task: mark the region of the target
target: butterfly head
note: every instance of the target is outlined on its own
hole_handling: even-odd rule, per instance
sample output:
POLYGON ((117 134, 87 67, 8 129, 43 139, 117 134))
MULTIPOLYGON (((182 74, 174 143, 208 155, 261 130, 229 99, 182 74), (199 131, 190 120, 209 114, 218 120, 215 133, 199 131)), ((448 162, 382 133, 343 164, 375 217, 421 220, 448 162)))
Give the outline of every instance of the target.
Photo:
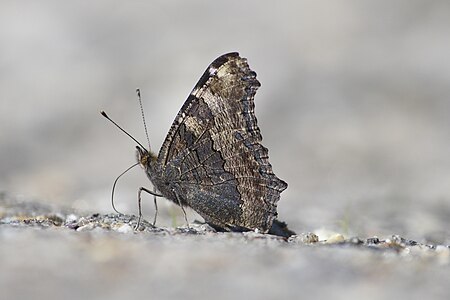
POLYGON ((141 166, 145 169, 147 169, 151 162, 157 161, 156 160, 157 158, 155 154, 148 150, 139 146, 136 146, 136 154, 137 160, 141 166))

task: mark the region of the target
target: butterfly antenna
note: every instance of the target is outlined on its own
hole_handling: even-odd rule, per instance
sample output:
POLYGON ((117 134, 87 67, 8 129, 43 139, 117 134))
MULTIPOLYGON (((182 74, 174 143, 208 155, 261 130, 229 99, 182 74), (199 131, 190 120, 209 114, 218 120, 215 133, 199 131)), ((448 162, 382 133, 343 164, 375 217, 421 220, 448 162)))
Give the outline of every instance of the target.
POLYGON ((113 184, 111 198, 111 202, 113 210, 119 214, 124 214, 120 212, 116 209, 116 208, 114 204, 114 198, 115 188, 117 183, 119 179, 120 178, 131 169, 139 164, 140 163, 136 163, 129 167, 118 176, 115 180, 113 184))
POLYGON ((126 131, 109 117, 106 113, 107 112, 101 111, 100 114, 112 123, 120 130, 124 133, 140 146, 141 148, 145 150, 146 148, 130 134, 126 131))
POLYGON ((136 89, 136 92, 137 94, 140 107, 141 113, 142 118, 145 132, 149 148, 149 152, 151 149, 150 142, 147 127, 144 112, 143 106, 141 98, 140 89, 136 89))

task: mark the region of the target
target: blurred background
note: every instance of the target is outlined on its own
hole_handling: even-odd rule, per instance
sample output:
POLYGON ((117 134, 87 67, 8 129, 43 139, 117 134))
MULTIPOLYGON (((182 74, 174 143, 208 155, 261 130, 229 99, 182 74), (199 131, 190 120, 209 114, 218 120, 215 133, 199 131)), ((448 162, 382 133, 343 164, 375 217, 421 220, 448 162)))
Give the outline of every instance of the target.
MULTIPOLYGON (((134 143, 99 115, 102 109, 145 145, 146 141, 135 93, 136 88, 141 88, 153 152, 157 153, 175 116, 204 70, 219 55, 236 50, 247 59, 262 85, 256 96, 256 114, 275 173, 289 184, 279 203, 279 216, 298 232, 323 228, 351 235, 379 235, 397 233, 412 239, 440 241, 449 238, 450 210, 450 8, 449 1, 283 1, 169 1, 82 1, 72 2, 50 1, 29 2, 1 0, 0 9, 0 190, 23 197, 91 212, 112 212, 110 201, 111 186, 116 176, 135 162, 134 143)), ((116 207, 127 213, 137 213, 137 187, 151 185, 142 171, 136 167, 119 181, 116 196, 116 207)), ((161 198, 159 225, 183 224, 182 212, 161 198)), ((144 205, 144 215, 151 221, 154 211, 151 197, 144 205)))

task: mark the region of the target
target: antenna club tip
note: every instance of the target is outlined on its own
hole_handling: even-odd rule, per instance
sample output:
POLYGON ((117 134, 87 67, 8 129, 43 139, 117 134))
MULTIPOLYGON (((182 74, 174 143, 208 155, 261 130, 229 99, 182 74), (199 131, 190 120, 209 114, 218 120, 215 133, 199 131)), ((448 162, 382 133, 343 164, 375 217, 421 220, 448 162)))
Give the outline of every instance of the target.
POLYGON ((103 117, 104 115, 104 117, 108 118, 108 117, 105 111, 101 110, 100 112, 103 117))
POLYGON ((140 90, 138 87, 136 90, 137 95, 140 97, 140 90))

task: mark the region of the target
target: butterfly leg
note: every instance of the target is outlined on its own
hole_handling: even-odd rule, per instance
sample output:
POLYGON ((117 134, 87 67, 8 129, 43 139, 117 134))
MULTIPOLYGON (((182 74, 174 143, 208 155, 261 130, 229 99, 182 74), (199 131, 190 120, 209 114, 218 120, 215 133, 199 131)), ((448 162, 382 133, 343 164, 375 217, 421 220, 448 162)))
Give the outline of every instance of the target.
MULTIPOLYGON (((154 201, 156 206, 156 197, 163 197, 163 195, 158 194, 155 192, 153 192, 143 187, 140 187, 138 191, 138 213, 139 211, 138 220, 135 229, 136 230, 138 230, 142 217, 141 200, 141 195, 142 191, 144 191, 154 196, 154 201)), ((156 213, 155 216, 155 221, 153 222, 156 222, 156 213)))
POLYGON ((186 213, 184 207, 182 205, 178 195, 175 191, 173 191, 177 199, 178 204, 181 208, 183 212, 185 220, 188 230, 190 230, 189 222, 188 222, 186 213))
POLYGON ((153 191, 155 194, 153 196, 154 201, 155 211, 154 219, 152 225, 155 226, 158 213, 157 199, 155 193, 156 195, 156 188, 154 188, 153 191))

